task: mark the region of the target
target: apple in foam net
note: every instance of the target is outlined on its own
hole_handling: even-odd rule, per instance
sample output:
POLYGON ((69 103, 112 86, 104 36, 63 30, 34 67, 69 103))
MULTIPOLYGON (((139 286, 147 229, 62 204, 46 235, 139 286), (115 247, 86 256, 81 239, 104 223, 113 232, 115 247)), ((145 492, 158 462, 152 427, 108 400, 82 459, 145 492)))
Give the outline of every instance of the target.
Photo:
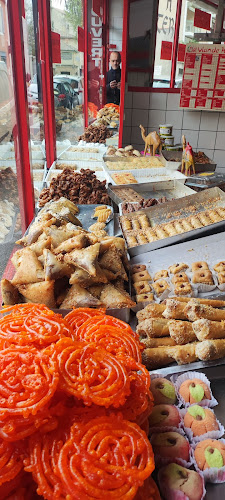
POLYGON ((161 404, 159 405, 154 406, 151 414, 149 418, 149 424, 150 428, 153 427, 177 427, 179 426, 180 418, 179 412, 177 408, 176 407, 172 405, 161 404))
POLYGON ((188 440, 182 435, 177 432, 164 432, 160 433, 156 433, 152 434, 151 441, 152 446, 154 453, 162 458, 167 458, 172 460, 172 461, 180 458, 188 462, 189 458, 189 454, 190 446, 188 440))
POLYGON ((175 463, 172 463, 160 469, 158 475, 158 479, 161 493, 166 500, 173 500, 176 498, 180 500, 201 500, 204 490, 204 485, 202 477, 196 472, 192 470, 187 469, 175 463))
POLYGON ((173 384, 168 380, 164 378, 156 378, 151 381, 151 391, 153 395, 154 399, 154 403, 155 405, 162 404, 174 404, 176 401, 176 397, 175 388, 173 384))

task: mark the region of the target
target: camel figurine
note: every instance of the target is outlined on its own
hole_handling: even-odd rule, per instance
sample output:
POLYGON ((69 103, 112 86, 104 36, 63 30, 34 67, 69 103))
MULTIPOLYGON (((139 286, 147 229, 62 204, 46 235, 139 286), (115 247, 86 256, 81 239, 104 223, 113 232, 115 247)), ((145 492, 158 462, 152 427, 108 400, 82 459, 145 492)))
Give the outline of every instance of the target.
POLYGON ((154 131, 150 133, 146 136, 146 132, 144 127, 141 124, 140 126, 142 139, 144 140, 145 144, 144 153, 144 157, 148 151, 149 151, 152 156, 155 156, 155 151, 156 153, 157 148, 159 148, 159 152, 161 155, 162 149, 162 143, 160 137, 156 131, 154 131))

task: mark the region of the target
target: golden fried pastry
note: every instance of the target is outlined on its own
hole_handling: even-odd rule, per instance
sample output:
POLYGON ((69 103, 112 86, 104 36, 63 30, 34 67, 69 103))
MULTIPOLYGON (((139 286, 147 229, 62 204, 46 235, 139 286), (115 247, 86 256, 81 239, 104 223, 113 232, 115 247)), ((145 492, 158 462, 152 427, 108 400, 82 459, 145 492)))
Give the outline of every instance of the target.
POLYGON ((146 319, 159 318, 163 318, 163 316, 162 316, 166 308, 166 305, 164 304, 159 304, 155 303, 147 306, 142 310, 138 312, 137 313, 137 317, 138 321, 142 321, 146 319))
POLYGON ((128 282, 128 278, 122 262, 121 257, 117 249, 114 245, 110 245, 112 246, 108 249, 108 251, 103 254, 98 261, 101 267, 101 268, 106 269, 110 271, 116 275, 121 277, 128 282))
POLYGON ((217 207, 217 209, 216 209, 218 214, 220 215, 223 220, 225 217, 225 208, 223 207, 217 207))
POLYGON ((152 338, 164 337, 169 336, 169 331, 168 320, 163 318, 148 318, 150 319, 141 320, 138 324, 136 330, 137 333, 142 337, 154 337, 152 338))
POLYGON ((174 291, 175 295, 187 295, 191 294, 192 290, 190 283, 183 282, 185 283, 176 283, 175 288, 174 286, 174 291))
POLYGON ((127 235, 125 235, 126 237, 127 243, 130 249, 132 247, 138 246, 138 242, 136 238, 136 236, 132 235, 125 234, 127 235))
POLYGON ((132 229, 132 224, 130 219, 126 218, 124 218, 124 217, 120 219, 123 231, 127 231, 132 229))
POLYGON ((111 209, 102 209, 97 212, 97 216, 98 222, 106 222, 108 218, 111 214, 112 213, 111 209))
POLYGON ((225 271, 225 261, 222 261, 220 262, 214 266, 214 270, 218 273, 220 273, 224 271, 225 271))
POLYGON ((225 271, 218 273, 218 281, 219 285, 224 284, 225 282, 225 271))
POLYGON ((148 240, 148 242, 153 242, 158 240, 158 238, 154 230, 155 229, 149 228, 145 230, 145 233, 148 240))
POLYGON ((147 281, 151 281, 151 277, 147 270, 143 270, 145 271, 141 271, 133 274, 132 277, 133 282, 147 281))
POLYGON ((78 267, 80 267, 86 271, 92 276, 96 276, 97 271, 96 270, 96 261, 99 255, 100 243, 96 243, 96 244, 90 246, 86 248, 80 249, 82 250, 74 250, 70 253, 66 254, 64 258, 66 263, 72 264, 78 267))
POLYGON ((146 266, 143 264, 134 264, 133 266, 132 264, 131 270, 131 274, 134 274, 145 271, 146 270, 146 266))
POLYGON ((44 271, 42 266, 37 256, 29 247, 25 247, 21 252, 20 257, 18 261, 18 266, 15 274, 12 281, 12 284, 15 285, 34 283, 40 282, 44 280, 44 271))
POLYGON ((144 294, 151 291, 151 287, 148 282, 144 281, 140 281, 132 284, 135 290, 137 295, 144 294))
POLYGON ((17 286, 19 293, 22 295, 25 302, 40 303, 40 302, 44 304, 50 308, 55 308, 56 306, 54 293, 54 289, 55 281, 51 280, 52 281, 44 281, 36 283, 22 284, 17 286))
POLYGON ((111 284, 108 284, 103 287, 100 298, 101 301, 105 307, 110 308, 117 308, 132 307, 136 305, 136 303, 135 302, 131 300, 130 296, 125 292, 123 292, 111 284))
POLYGON ((152 283, 154 284, 152 285, 157 295, 158 296, 162 295, 163 292, 167 289, 169 289, 169 285, 166 280, 162 279, 156 282, 152 283))
POLYGON ((154 281, 156 281, 163 278, 167 278, 168 276, 168 271, 166 270, 161 270, 157 272, 156 272, 154 276, 154 281))
POLYGON ((153 293, 149 292, 147 293, 137 294, 136 297, 136 302, 138 303, 148 301, 153 301, 154 297, 153 293))
POLYGON ((108 236, 108 233, 104 230, 96 230, 92 233, 98 238, 100 238, 100 239, 108 236))
POLYGON ((147 238, 145 237, 144 233, 138 232, 136 237, 139 245, 147 244, 148 242, 147 238))
POLYGON ((104 210, 108 208, 107 205, 100 205, 96 207, 95 210, 93 218, 94 216, 94 218, 97 217, 98 217, 98 212, 102 210, 104 210))
POLYGON ((157 226, 154 227, 155 234, 156 232, 157 239, 163 239, 168 237, 168 234, 164 228, 159 225, 157 226))
POLYGON ((202 270, 195 271, 193 274, 192 281, 194 283, 200 283, 204 284, 213 285, 214 284, 213 277, 211 271, 210 271, 206 269, 202 269, 202 270))
POLYGON ((203 227, 202 223, 200 221, 197 216, 190 216, 188 219, 188 220, 191 224, 192 225, 192 229, 197 229, 203 227))
POLYGON ((2 279, 1 283, 1 287, 2 301, 3 305, 14 305, 20 302, 19 298, 19 294, 17 289, 10 281, 6 279, 2 279))
POLYGON ((192 323, 192 327, 195 334, 199 341, 204 341, 202 340, 225 338, 225 322, 224 320, 220 321, 211 321, 207 319, 199 319, 192 323))
POLYGON ((180 234, 184 232, 185 231, 184 228, 182 224, 182 220, 178 221, 180 220, 176 220, 173 222, 176 232, 176 234, 180 234))
POLYGON ((171 281, 172 281, 173 284, 182 283, 188 283, 189 281, 187 274, 184 272, 180 272, 182 273, 178 273, 173 276, 171 281))
POLYGON ((220 215, 215 208, 214 210, 210 210, 209 209, 208 214, 213 223, 216 223, 221 221, 222 219, 220 215))
POLYGON ((50 250, 46 249, 43 250, 44 265, 45 281, 55 280, 61 278, 65 276, 70 277, 74 269, 74 267, 70 265, 65 263, 57 256, 53 254, 50 250))
POLYGON ((92 232, 92 231, 99 230, 103 230, 106 226, 107 225, 103 222, 97 222, 93 224, 89 227, 89 229, 88 230, 92 232))
POLYGON ((201 270, 207 270, 209 269, 208 264, 204 261, 200 261, 192 263, 192 272, 198 271, 201 270))
POLYGON ((219 359, 225 356, 225 339, 215 339, 217 340, 211 339, 213 340, 205 340, 196 344, 196 354, 200 360, 205 361, 219 359))
POLYGON ((207 213, 208 212, 200 212, 199 214, 198 212, 198 217, 200 221, 203 225, 204 226, 206 226, 212 223, 212 222, 210 218, 207 213))
POLYGON ((175 274, 179 273, 184 270, 188 268, 188 265, 184 263, 178 263, 176 264, 175 264, 169 267, 169 270, 171 274, 175 274))
POLYGON ((133 174, 126 172, 122 173, 111 173, 111 175, 112 179, 116 182, 116 184, 122 185, 120 184, 131 184, 138 183, 138 182, 133 175, 133 174))
POLYGON ((139 221, 141 225, 142 230, 143 229, 147 229, 146 228, 150 227, 150 223, 148 218, 146 214, 142 215, 139 216, 139 221))
POLYGON ((166 226, 166 230, 168 234, 170 237, 176 235, 177 233, 177 232, 173 223, 167 223, 166 226))
POLYGON ((188 219, 183 219, 182 222, 183 227, 186 233, 187 232, 193 230, 193 227, 188 219))
POLYGON ((60 306, 60 309, 69 309, 75 306, 84 307, 95 307, 101 305, 101 302, 95 297, 91 295, 88 291, 77 284, 73 284, 71 288, 69 290, 64 300, 60 306))
POLYGON ((169 334, 172 339, 177 343, 175 344, 184 345, 190 342, 196 341, 196 336, 194 331, 193 330, 192 326, 193 324, 187 321, 171 320, 169 320, 168 323, 169 334))
POLYGON ((133 230, 138 231, 142 228, 141 227, 138 219, 132 219, 131 222, 132 222, 132 226, 133 230))

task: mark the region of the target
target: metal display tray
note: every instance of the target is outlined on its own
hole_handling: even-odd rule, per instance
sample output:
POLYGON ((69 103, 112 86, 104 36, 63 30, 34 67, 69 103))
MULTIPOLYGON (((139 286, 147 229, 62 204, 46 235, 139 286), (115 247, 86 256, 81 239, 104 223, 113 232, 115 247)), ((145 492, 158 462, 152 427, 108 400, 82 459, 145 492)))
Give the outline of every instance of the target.
MULTIPOLYGON (((169 180, 171 181, 166 181, 150 183, 135 184, 131 184, 125 187, 134 189, 141 197, 146 199, 153 198, 157 199, 165 196, 169 199, 175 198, 179 198, 190 195, 195 194, 195 191, 188 187, 178 180, 169 180)), ((110 185, 108 189, 109 195, 114 202, 118 205, 123 202, 128 201, 120 196, 120 190, 125 188, 120 186, 114 186, 110 185)))
MULTIPOLYGON (((222 206, 225 207, 225 193, 217 187, 201 192, 186 197, 148 208, 134 213, 128 214, 119 218, 124 217, 131 219, 145 213, 149 219, 152 227, 158 224, 167 223, 175 219, 178 220, 193 214, 197 215, 199 212, 222 206)), ((219 232, 225 228, 225 219, 223 221, 206 226, 176 235, 145 244, 129 248, 128 251, 131 257, 154 250, 188 240, 192 240, 206 235, 219 232)))
MULTIPOLYGON (((131 259, 130 264, 144 264, 146 265, 151 276, 161 269, 168 269, 173 264, 181 261, 187 264, 191 268, 192 263, 200 261, 205 261, 208 263, 210 270, 214 273, 213 269, 214 265, 221 261, 225 260, 225 233, 219 233, 191 241, 173 245, 172 251, 168 252, 168 248, 164 248, 142 254, 131 259)), ((223 300, 225 299, 225 291, 217 287, 210 291, 198 292, 197 298, 209 298, 223 300)), ((172 291, 170 295, 174 295, 172 291)))
MULTIPOLYGON (((213 408, 217 418, 221 423, 221 424, 225 426, 225 357, 223 359, 205 363, 201 362, 188 365, 159 369, 150 373, 159 373, 161 377, 166 377, 170 378, 173 374, 177 376, 181 374, 185 371, 198 371, 204 373, 209 380, 211 384, 211 388, 213 395, 218 401, 218 405, 213 408)), ((225 497, 225 483, 219 484, 213 484, 207 482, 205 486, 206 486, 206 495, 203 500, 223 500, 225 497)))

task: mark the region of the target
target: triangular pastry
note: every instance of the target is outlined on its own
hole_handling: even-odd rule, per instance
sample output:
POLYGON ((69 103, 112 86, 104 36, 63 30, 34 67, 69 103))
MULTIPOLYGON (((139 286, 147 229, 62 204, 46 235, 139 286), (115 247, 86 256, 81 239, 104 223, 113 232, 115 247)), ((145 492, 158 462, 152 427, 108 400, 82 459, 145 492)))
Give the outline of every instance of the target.
POLYGON ((60 307, 60 309, 69 309, 76 306, 81 307, 95 307, 101 305, 101 302, 93 296, 85 289, 81 287, 77 284, 74 284, 70 289, 60 307))
POLYGON ((54 281, 45 281, 38 283, 32 283, 25 285, 20 285, 17 287, 20 293, 24 297, 25 302, 38 303, 46 304, 45 305, 50 308, 55 308, 56 306, 54 294, 54 281))
POLYGON ((96 267, 96 261, 99 254, 100 243, 96 243, 96 244, 90 246, 84 249, 79 250, 75 250, 71 252, 68 254, 66 254, 64 258, 65 262, 72 264, 85 270, 92 276, 96 276, 97 272, 96 267))
POLYGON ((108 284, 104 286, 102 291, 100 297, 101 302, 108 308, 119 308, 132 307, 136 305, 131 299, 127 293, 121 291, 112 285, 108 284))
POLYGON ((2 301, 4 305, 14 305, 20 302, 20 297, 17 289, 10 281, 6 279, 2 279, 1 283, 1 287, 2 301))
POLYGON ((53 279, 58 279, 64 276, 70 276, 73 271, 73 266, 71 266, 65 263, 60 261, 50 250, 46 249, 45 249, 43 253, 44 261, 44 266, 45 280, 49 281, 53 279))
POLYGON ((74 273, 71 275, 70 280, 70 284, 74 284, 77 283, 85 287, 91 286, 92 284, 99 283, 107 283, 108 281, 104 271, 101 269, 97 262, 96 263, 96 276, 90 276, 88 272, 80 268, 75 269, 74 273))
POLYGON ((120 255, 118 251, 114 245, 111 245, 111 246, 101 257, 99 261, 100 266, 104 269, 107 269, 112 272, 121 277, 125 280, 129 280, 128 279, 126 272, 122 263, 120 255))
POLYGON ((70 238, 65 241, 62 242, 54 251, 55 254, 64 253, 68 253, 72 251, 74 249, 81 249, 87 247, 90 243, 87 235, 81 233, 77 235, 70 238))
POLYGON ((19 265, 13 278, 11 282, 15 285, 22 284, 35 283, 39 281, 44 281, 44 271, 42 266, 35 253, 28 247, 23 249, 19 261, 19 265))

